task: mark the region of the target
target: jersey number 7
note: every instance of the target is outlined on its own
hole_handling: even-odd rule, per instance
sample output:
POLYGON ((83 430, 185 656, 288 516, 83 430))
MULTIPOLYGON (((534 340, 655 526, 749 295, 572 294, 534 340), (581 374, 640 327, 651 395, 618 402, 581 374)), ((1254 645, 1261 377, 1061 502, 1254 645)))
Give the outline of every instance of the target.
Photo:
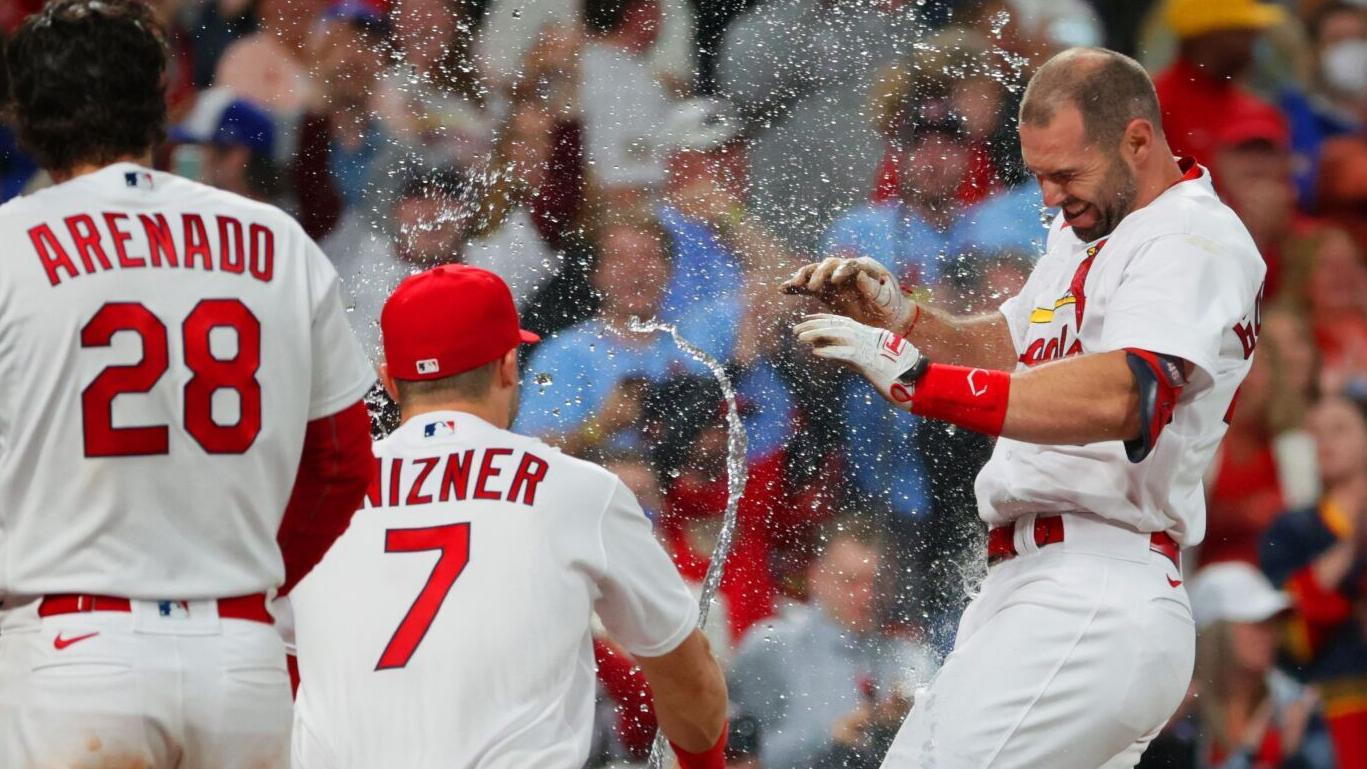
POLYGON ((395 631, 380 657, 375 669, 380 670, 405 667, 428 631, 448 593, 468 563, 470 547, 470 524, 466 522, 433 527, 386 530, 385 551, 406 553, 439 550, 440 555, 427 581, 395 631))

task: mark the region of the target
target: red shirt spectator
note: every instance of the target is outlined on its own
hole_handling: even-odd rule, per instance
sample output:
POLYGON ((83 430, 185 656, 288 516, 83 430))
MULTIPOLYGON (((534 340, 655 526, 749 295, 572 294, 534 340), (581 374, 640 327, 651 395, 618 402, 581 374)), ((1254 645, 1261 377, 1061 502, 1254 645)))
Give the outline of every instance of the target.
POLYGON ((1232 124, 1251 121, 1269 121, 1279 126, 1281 132, 1286 133, 1285 120, 1277 110, 1230 80, 1217 79, 1180 56, 1172 66, 1153 79, 1163 113, 1163 128, 1172 151, 1177 155, 1195 157, 1198 162, 1208 166, 1213 163, 1217 144, 1232 124))

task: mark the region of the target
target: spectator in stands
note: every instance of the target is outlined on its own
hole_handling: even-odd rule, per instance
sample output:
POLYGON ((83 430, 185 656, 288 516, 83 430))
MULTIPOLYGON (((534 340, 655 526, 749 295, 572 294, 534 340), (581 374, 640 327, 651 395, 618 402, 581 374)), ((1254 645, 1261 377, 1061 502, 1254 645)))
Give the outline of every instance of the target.
POLYGON ((507 282, 519 307, 526 308, 530 299, 558 275, 565 259, 561 251, 569 233, 577 226, 583 187, 577 164, 570 165, 564 157, 562 125, 536 100, 514 102, 495 151, 493 167, 497 169, 484 205, 486 221, 482 222, 482 232, 467 248, 469 263, 498 273, 507 282))
POLYGON ((382 354, 379 323, 380 310, 395 286, 407 275, 441 265, 463 262, 465 245, 474 226, 476 202, 472 200, 471 184, 463 174, 451 171, 427 171, 410 174, 386 209, 391 220, 386 228, 350 227, 339 230, 319 244, 338 270, 350 321, 367 354, 378 363, 382 354))
MULTIPOLYGON (((549 28, 575 26, 581 22, 583 0, 539 0, 530 3, 523 0, 489 0, 476 44, 478 62, 481 70, 491 79, 494 89, 506 93, 512 91, 519 80, 525 76, 524 64, 527 52, 536 45, 539 37, 549 28)), ((696 51, 694 35, 694 4, 685 0, 660 0, 661 21, 659 39, 649 53, 652 76, 666 85, 671 93, 682 95, 690 90, 694 76, 696 51)))
MULTIPOLYGON (((664 513, 657 524, 660 535, 684 578, 700 584, 709 568, 729 496, 727 405, 718 384, 711 376, 675 376, 653 387, 644 404, 648 440, 652 446, 656 472, 666 480, 664 513)), ((793 488, 785 476, 785 458, 780 447, 766 453, 748 452, 746 491, 738 506, 736 532, 720 589, 728 611, 730 634, 722 648, 731 649, 754 624, 773 614, 779 587, 778 576, 783 544, 808 532, 827 511, 793 488)), ((763 405, 745 395, 745 379, 736 404, 748 432, 763 441, 763 405)))
POLYGON ((844 214, 829 228, 822 251, 827 254, 870 257, 885 265, 906 284, 921 287, 933 287, 940 281, 941 273, 949 259, 967 250, 972 237, 972 224, 954 193, 968 166, 971 152, 963 119, 955 113, 946 93, 909 101, 897 121, 894 138, 898 157, 898 197, 882 203, 862 203, 844 214))
POLYGON ((1317 505, 1287 512, 1276 521, 1262 541, 1262 565, 1269 577, 1289 595, 1294 612, 1287 652, 1298 676, 1315 686, 1322 696, 1341 767, 1367 767, 1367 610, 1367 468, 1367 409, 1362 402, 1331 395, 1315 407, 1309 422, 1318 444, 1318 458, 1324 495, 1317 505))
POLYGON ((384 72, 375 105, 391 135, 422 151, 429 165, 470 167, 486 159, 492 147, 496 123, 490 111, 487 90, 471 53, 475 24, 471 4, 462 0, 396 0, 390 5, 388 17, 393 33, 395 63, 384 72))
POLYGON ((327 0, 257 0, 255 5, 256 31, 231 43, 219 59, 213 80, 215 85, 228 87, 241 96, 265 107, 284 122, 292 121, 313 105, 318 93, 309 71, 309 34, 327 5, 327 0))
POLYGON ((1308 310, 1315 341, 1322 360, 1320 387, 1327 394, 1348 393, 1358 397, 1367 396, 1367 266, 1363 262, 1361 253, 1347 233, 1336 228, 1324 228, 1296 245, 1309 255, 1308 278, 1303 299, 1308 310))
POLYGON ((582 52, 580 103, 584 124, 584 144, 590 183, 612 199, 618 188, 654 187, 664 180, 664 157, 656 135, 668 115, 671 96, 653 74, 649 56, 660 36, 661 0, 585 0, 584 23, 590 39, 582 52))
POLYGON ((192 145, 185 148, 198 154, 199 166, 198 181, 262 202, 278 203, 280 182, 275 161, 275 126, 271 115, 259 106, 239 97, 228 88, 213 88, 200 93, 193 109, 184 122, 169 131, 168 140, 192 145))
POLYGON ((717 63, 719 89, 740 111, 753 142, 751 203, 765 223, 800 252, 815 252, 834 215, 867 198, 885 143, 867 116, 870 93, 879 70, 904 56, 909 41, 919 38, 917 8, 911 3, 877 3, 864 0, 765 0, 737 19, 727 33, 717 63))
POLYGON ((1193 690, 1196 698, 1188 700, 1140 762, 1141 769, 1241 769, 1255 767, 1270 769, 1336 769, 1333 745, 1317 695, 1274 666, 1278 628, 1290 604, 1286 595, 1275 590, 1256 567, 1242 563, 1222 563, 1202 570, 1191 580, 1189 594, 1198 631, 1193 690))
POLYGON ((843 519, 827 524, 820 539, 823 549, 808 570, 811 605, 793 607, 770 624, 753 629, 742 644, 728 676, 728 689, 737 708, 756 717, 763 735, 760 754, 764 769, 806 769, 810 767, 877 766, 910 703, 915 688, 929 680, 937 665, 929 649, 908 639, 890 636, 879 628, 876 589, 884 546, 866 521, 843 519))
POLYGON ((1367 94, 1367 8, 1342 0, 1327 0, 1312 11, 1306 23, 1314 53, 1314 65, 1306 91, 1290 88, 1282 92, 1279 106, 1289 122, 1292 146, 1296 156, 1296 179, 1299 199, 1303 208, 1310 209, 1315 203, 1315 186, 1319 169, 1321 146, 1329 138, 1355 132, 1359 127, 1367 94))
POLYGON ((879 76, 872 100, 874 119, 889 144, 874 190, 874 203, 894 199, 900 194, 897 169, 898 133, 908 105, 925 98, 947 96, 955 113, 963 117, 970 159, 964 175, 958 182, 954 198, 969 206, 1023 179, 1013 118, 1016 108, 1006 87, 1011 75, 989 53, 991 47, 987 39, 973 31, 961 28, 948 28, 926 39, 907 60, 889 67, 879 76))
POLYGON ((1287 383, 1288 371, 1281 358, 1281 350, 1275 338, 1262 337, 1253 362, 1228 419, 1229 428, 1219 450, 1207 486, 1207 530, 1199 552, 1202 565, 1231 560, 1258 563, 1258 543, 1266 529, 1285 507, 1282 478, 1291 470, 1304 470, 1310 458, 1287 456, 1308 449, 1296 440, 1279 452, 1278 440, 1286 434, 1299 432, 1306 407, 1287 383))
POLYGON ((304 116, 298 130, 298 147, 289 173, 299 200, 301 225, 317 240, 331 232, 344 216, 371 216, 394 193, 393 170, 399 166, 406 153, 386 132, 370 106, 376 89, 387 32, 386 18, 358 0, 347 0, 328 9, 327 18, 311 43, 322 92, 322 106, 304 116))
POLYGON ((1265 297, 1276 297, 1281 289, 1288 240, 1295 235, 1309 231, 1314 225, 1297 213, 1289 139, 1285 125, 1279 116, 1256 111, 1217 125, 1209 162, 1219 194, 1235 211, 1248 229, 1267 265, 1265 297))
POLYGON ((1280 6, 1255 0, 1166 0, 1165 19, 1179 39, 1178 57, 1172 65, 1154 79, 1163 114, 1163 128, 1174 154, 1193 157, 1208 167, 1213 160, 1215 142, 1225 124, 1254 115, 1281 122, 1283 118, 1274 108, 1243 88, 1239 83, 1253 60, 1253 47, 1262 31, 1282 21, 1285 13, 1280 6))

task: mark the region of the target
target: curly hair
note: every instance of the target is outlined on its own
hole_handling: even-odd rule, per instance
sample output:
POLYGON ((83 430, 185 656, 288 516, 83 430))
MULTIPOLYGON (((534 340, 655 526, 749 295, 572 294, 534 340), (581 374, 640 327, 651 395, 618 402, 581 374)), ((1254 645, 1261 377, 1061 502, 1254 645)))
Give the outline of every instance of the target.
POLYGON ((82 164, 105 164, 123 157, 142 155, 164 139, 167 114, 164 95, 167 60, 165 36, 143 0, 55 0, 27 19, 4 48, 6 82, 0 84, 0 97, 16 124, 21 145, 48 171, 66 171, 82 164))

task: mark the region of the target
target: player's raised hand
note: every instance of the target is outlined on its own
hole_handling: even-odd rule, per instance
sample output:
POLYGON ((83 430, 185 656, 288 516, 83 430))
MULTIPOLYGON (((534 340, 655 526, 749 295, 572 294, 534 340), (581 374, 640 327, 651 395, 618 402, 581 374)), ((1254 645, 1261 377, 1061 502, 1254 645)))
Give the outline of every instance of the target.
POLYGON ((876 260, 866 257, 843 257, 831 256, 820 262, 807 264, 780 287, 785 293, 815 296, 837 313, 899 333, 903 332, 910 324, 916 311, 916 305, 903 294, 891 272, 876 260))
POLYGON ((909 409, 914 386, 899 381, 899 377, 922 364, 924 357, 917 348, 901 337, 887 330, 863 324, 843 316, 828 314, 812 314, 794 328, 798 341, 811 347, 814 355, 845 365, 863 376, 888 400, 900 408, 909 409))

